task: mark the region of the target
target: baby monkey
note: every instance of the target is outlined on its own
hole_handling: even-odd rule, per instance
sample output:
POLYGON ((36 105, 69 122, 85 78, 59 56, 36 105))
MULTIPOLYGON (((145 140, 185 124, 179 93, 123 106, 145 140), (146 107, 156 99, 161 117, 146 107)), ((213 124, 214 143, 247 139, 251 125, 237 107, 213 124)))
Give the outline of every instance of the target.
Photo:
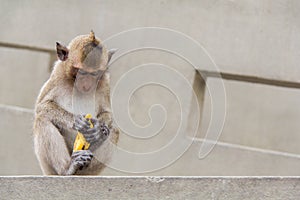
POLYGON ((35 109, 35 116, 33 130, 35 152, 40 164, 42 170, 45 175, 97 175, 104 169, 105 165, 111 158, 114 144, 118 142, 119 130, 113 125, 110 101, 110 76, 107 70, 108 64, 115 50, 107 50, 98 38, 96 38, 92 30, 89 35, 82 35, 73 39, 67 47, 57 42, 56 47, 58 60, 55 65, 50 77, 41 90, 36 102, 35 109), (74 111, 74 107, 72 99, 74 94, 74 90, 78 91, 76 95, 84 97, 90 96, 95 99, 95 107, 96 115, 90 120, 94 126, 92 129, 88 120, 82 115, 76 115, 74 111), (90 144, 89 150, 73 151, 73 145, 76 137, 77 131, 81 132, 90 144))

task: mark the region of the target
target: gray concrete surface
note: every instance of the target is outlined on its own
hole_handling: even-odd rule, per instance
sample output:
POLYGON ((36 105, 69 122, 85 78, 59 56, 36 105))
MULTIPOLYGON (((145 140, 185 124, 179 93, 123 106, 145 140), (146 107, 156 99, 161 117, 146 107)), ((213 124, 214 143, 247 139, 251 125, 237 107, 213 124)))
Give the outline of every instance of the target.
MULTIPOLYGON (((263 149, 254 148, 226 143, 219 142, 211 152, 203 159, 199 159, 198 155, 202 141, 195 141, 190 147, 178 160, 175 160, 168 165, 151 173, 136 174, 138 175, 171 176, 248 176, 300 176, 299 167, 300 169, 300 157, 296 154, 287 154, 280 152, 263 149)), ((130 166, 135 167, 139 161, 128 161, 126 157, 122 157, 115 153, 113 159, 118 159, 124 166, 130 169, 130 166)), ((131 173, 121 172, 122 167, 115 169, 106 168, 102 175, 136 175, 131 173)), ((163 157, 158 157, 155 162, 160 162, 167 158, 163 157)), ((119 141, 124 142, 121 137, 119 141)))
POLYGON ((299 198, 300 194, 300 179, 297 177, 293 178, 289 177, 266 177, 262 178, 252 177, 193 177, 185 178, 187 177, 0 177, 1 186, 0 189, 1 199, 71 199, 168 199, 176 199, 180 200, 187 199, 209 199, 214 200, 218 199, 227 200, 239 200, 241 199, 254 200, 262 199, 267 200, 294 200, 299 198))
POLYGON ((1 159, 0 175, 18 175, 31 174, 29 175, 41 174, 41 171, 36 160, 33 148, 32 129, 33 114, 32 110, 6 106, 0 105, 0 131, 1 129, 0 139, 1 143, 0 148, 0 161, 1 159))
POLYGON ((4 41, 43 47, 53 48, 56 40, 67 42, 76 35, 85 33, 92 29, 102 38, 106 38, 121 31, 142 26, 153 26, 170 28, 185 33, 203 44, 222 70, 237 73, 243 73, 255 75, 261 75, 273 78, 281 77, 287 80, 299 81, 300 70, 298 66, 299 60, 299 15, 300 2, 296 0, 266 0, 226 1, 194 0, 190 1, 170 0, 150 1, 145 0, 125 1, 120 0, 112 1, 93 0, 88 3, 80 1, 50 1, 46 3, 34 0, 12 2, 2 0, 1 5, 1 26, 0 41, 4 41))
MULTIPOLYGON (((298 141, 300 141, 299 134, 300 124, 298 123, 300 119, 300 109, 299 105, 300 93, 299 89, 284 88, 238 81, 229 81, 225 80, 224 82, 226 94, 226 117, 223 130, 220 137, 220 141, 248 146, 269 149, 286 152, 298 154, 300 153, 299 145, 298 141)), ((205 134, 209 125, 211 114, 211 98, 208 91, 206 91, 204 103, 204 107, 201 128, 198 137, 204 137, 205 134)), ((219 90, 215 87, 221 79, 212 78, 208 80, 212 90, 219 90)))
POLYGON ((17 50, 9 48, 0 48, 0 58, 1 62, 0 75, 0 104, 5 104, 18 106, 26 108, 33 108, 39 91, 43 84, 48 78, 50 74, 48 70, 49 62, 50 57, 49 54, 43 53, 33 52, 21 50, 17 50))

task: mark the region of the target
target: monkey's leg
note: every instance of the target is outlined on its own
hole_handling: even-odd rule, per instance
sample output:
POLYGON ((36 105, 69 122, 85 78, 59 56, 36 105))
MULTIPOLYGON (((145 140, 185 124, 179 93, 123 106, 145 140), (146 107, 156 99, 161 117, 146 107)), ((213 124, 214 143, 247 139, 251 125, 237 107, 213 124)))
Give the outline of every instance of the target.
POLYGON ((71 159, 70 154, 67 148, 65 141, 63 137, 55 126, 48 120, 42 117, 41 118, 37 117, 35 122, 34 129, 35 133, 34 134, 34 142, 36 154, 40 163, 43 173, 47 175, 65 175, 70 167, 71 159))

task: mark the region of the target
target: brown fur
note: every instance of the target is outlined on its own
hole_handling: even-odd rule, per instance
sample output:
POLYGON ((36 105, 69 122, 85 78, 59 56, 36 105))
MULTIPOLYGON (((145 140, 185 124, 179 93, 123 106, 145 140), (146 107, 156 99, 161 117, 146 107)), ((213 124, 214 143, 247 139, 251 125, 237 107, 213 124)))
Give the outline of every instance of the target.
MULTIPOLYGON (((42 88, 38 97, 35 108, 35 117, 33 130, 34 136, 34 143, 36 155, 40 163, 43 173, 47 175, 65 175, 70 166, 73 145, 77 132, 72 129, 74 121, 74 115, 72 109, 72 95, 75 78, 78 69, 84 69, 88 71, 96 70, 85 65, 82 61, 82 56, 87 56, 91 50, 90 46, 100 46, 101 52, 100 60, 90 62, 97 65, 97 68, 103 70, 107 69, 107 63, 109 60, 109 53, 104 46, 102 46, 101 41, 95 37, 93 31, 88 35, 79 36, 72 40, 68 47, 69 51, 68 59, 64 61, 57 61, 53 71, 49 79, 42 88)), ((95 175, 100 173, 106 165, 96 159, 100 157, 102 161, 108 162, 112 154, 113 144, 116 144, 118 140, 119 130, 113 125, 112 121, 110 99, 110 79, 109 72, 107 70, 98 83, 96 94, 97 118, 107 124, 111 132, 108 139, 94 152, 94 157, 90 165, 85 169, 77 172, 76 174, 95 175)))

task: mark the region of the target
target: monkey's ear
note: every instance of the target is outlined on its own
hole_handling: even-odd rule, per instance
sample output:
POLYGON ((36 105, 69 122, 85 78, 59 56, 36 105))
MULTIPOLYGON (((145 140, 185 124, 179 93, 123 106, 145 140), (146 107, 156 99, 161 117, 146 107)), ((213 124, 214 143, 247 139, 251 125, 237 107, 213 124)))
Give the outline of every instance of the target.
POLYGON ((110 49, 108 52, 108 62, 106 63, 109 63, 112 57, 112 55, 118 51, 118 49, 110 49))
POLYGON ((57 55, 60 60, 63 61, 67 60, 69 51, 68 48, 62 45, 58 42, 56 42, 56 45, 57 55))
POLYGON ((90 34, 89 36, 92 41, 95 41, 95 35, 93 29, 92 31, 91 29, 90 34))

